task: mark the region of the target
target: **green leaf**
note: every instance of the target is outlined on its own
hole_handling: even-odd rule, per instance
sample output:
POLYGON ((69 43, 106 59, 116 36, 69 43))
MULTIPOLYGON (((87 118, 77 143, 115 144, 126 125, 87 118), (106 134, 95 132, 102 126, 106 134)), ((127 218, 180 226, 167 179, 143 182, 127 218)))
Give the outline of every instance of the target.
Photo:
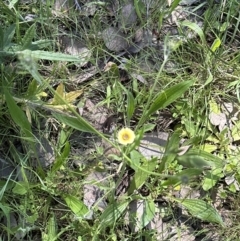
POLYGON ((47 223, 47 235, 46 233, 47 238, 46 241, 52 241, 57 240, 58 236, 57 238, 57 221, 55 216, 54 213, 52 213, 50 218, 49 219, 47 223))
POLYGON ((178 162, 185 167, 190 168, 198 168, 203 170, 205 168, 210 167, 212 166, 211 162, 206 161, 202 156, 192 155, 188 153, 177 157, 178 162))
POLYGON ((15 186, 12 191, 15 195, 16 194, 23 195, 27 193, 29 188, 28 183, 24 182, 17 182, 15 186))
POLYGON ((33 38, 34 38, 36 33, 34 32, 36 32, 35 28, 35 24, 33 24, 26 32, 22 40, 22 50, 30 48, 30 47, 32 43, 33 38))
POLYGON ((33 80, 32 80, 30 84, 29 83, 26 95, 27 98, 32 98, 30 97, 34 98, 37 97, 34 95, 36 95, 38 87, 37 82, 35 79, 33 80))
POLYGON ((217 182, 223 177, 224 177, 223 171, 222 168, 217 168, 211 171, 205 171, 205 174, 202 186, 203 190, 207 191, 209 190, 216 185, 217 182))
POLYGON ((14 7, 14 5, 19 1, 17 0, 11 0, 9 3, 9 7, 10 9, 14 7))
POLYGON ((179 2, 182 0, 174 0, 171 4, 169 11, 169 16, 179 4, 179 2))
POLYGON ((189 28, 198 34, 202 42, 202 44, 205 44, 206 42, 205 36, 202 30, 198 25, 198 24, 191 22, 187 20, 184 21, 180 24, 183 26, 185 26, 189 28))
POLYGON ((4 32, 3 45, 3 49, 7 50, 12 44, 12 40, 14 36, 16 28, 16 25, 14 24, 10 25, 4 32))
POLYGON ((130 158, 132 162, 133 165, 130 166, 135 170, 136 166, 139 166, 140 165, 140 161, 144 158, 142 154, 136 150, 132 150, 130 153, 130 158))
POLYGON ((130 124, 130 121, 133 115, 135 108, 135 101, 133 96, 131 92, 129 91, 127 91, 127 119, 130 124))
POLYGON ((141 0, 134 0, 134 5, 136 12, 137 15, 140 20, 140 21, 142 25, 144 24, 143 20, 142 15, 146 10, 145 11, 145 6, 141 0))
POLYGON ((62 197, 65 201, 67 205, 72 211, 75 214, 79 217, 84 217, 88 212, 89 211, 86 205, 76 197, 71 195, 65 194, 67 195, 63 195, 62 197))
MULTIPOLYGON (((1 13, 5 13, 3 14, 5 15, 2 14, 2 19, 4 15, 7 17, 5 17, 5 21, 7 19, 8 22, 14 22, 18 19, 16 18, 20 18, 16 15, 16 12, 15 12, 8 7, 4 2, 5 1, 0 1, 0 5, 1 13)), ((21 20, 22 22, 22 19, 21 20)))
POLYGON ((22 110, 21 109, 15 102, 13 98, 8 91, 6 85, 7 87, 6 82, 3 87, 5 95, 6 102, 9 110, 9 112, 13 120, 21 129, 21 130, 25 135, 25 136, 30 138, 32 137, 32 133, 31 126, 26 116, 22 110))
POLYGON ((156 124, 148 123, 146 124, 144 124, 143 127, 143 131, 144 133, 150 131, 151 131, 155 128, 156 124))
POLYGON ((93 127, 85 120, 81 117, 74 117, 63 115, 64 114, 53 113, 53 116, 61 122, 77 130, 79 130, 85 132, 93 133, 98 134, 98 131, 93 127))
POLYGON ((143 200, 135 199, 130 203, 129 208, 129 218, 130 226, 134 226, 133 227, 134 232, 138 232, 137 231, 142 229, 154 218, 155 214, 155 205, 153 200, 149 199, 143 200))
MULTIPOLYGON (((62 53, 52 52, 45 51, 39 50, 32 51, 28 49, 24 50, 15 52, 17 53, 17 54, 22 56, 22 58, 41 59, 56 61, 63 61, 76 62, 80 62, 83 61, 78 57, 77 57, 70 55, 62 53)), ((85 59, 83 60, 84 62, 85 60, 85 59)))
POLYGON ((219 48, 221 44, 221 40, 218 38, 216 38, 213 43, 211 47, 212 52, 214 52, 219 48))
POLYGON ((202 200, 192 199, 182 199, 174 198, 175 202, 176 201, 185 207, 193 216, 198 218, 204 221, 207 221, 213 223, 217 223, 223 225, 223 222, 221 217, 215 208, 214 208, 209 204, 202 200))
POLYGON ((211 166, 215 168, 223 168, 224 164, 225 164, 223 160, 215 155, 212 154, 202 150, 196 149, 190 149, 186 154, 186 155, 190 155, 203 158, 207 160, 209 162, 208 166, 211 166))
MULTIPOLYGON (((0 209, 2 210, 1 214, 2 212, 6 218, 7 222, 7 226, 8 230, 11 230, 12 226, 10 218, 10 212, 12 212, 12 208, 11 207, 6 205, 7 204, 0 203, 0 209)), ((9 235, 8 240, 10 240, 10 236, 9 235)))
POLYGON ((130 184, 130 186, 128 190, 128 194, 130 194, 134 192, 134 190, 136 190, 140 188, 145 182, 149 176, 150 174, 144 171, 145 170, 152 172, 156 167, 157 162, 157 158, 153 158, 153 159, 149 161, 147 160, 141 165, 141 169, 139 169, 135 170, 135 173, 132 180, 130 184))
POLYGON ((157 111, 157 110, 162 109, 166 107, 172 103, 177 99, 183 95, 195 81, 191 80, 192 81, 188 81, 182 82, 171 87, 166 90, 158 95, 159 96, 156 96, 146 115, 149 116, 157 111))
POLYGON ((190 181, 190 179, 197 176, 197 177, 202 174, 202 170, 194 168, 189 168, 187 169, 182 171, 178 173, 173 176, 169 177, 166 181, 162 182, 161 186, 167 186, 181 184, 188 184, 190 181))
POLYGON ((62 165, 66 162, 70 152, 70 146, 69 142, 66 142, 65 147, 64 145, 64 149, 60 156, 57 157, 55 161, 51 170, 51 173, 53 173, 59 170, 62 165))
POLYGON ((154 201, 150 199, 151 200, 145 200, 144 206, 144 210, 141 220, 141 226, 139 226, 143 228, 154 218, 155 214, 155 205, 154 201))
POLYGON ((107 206, 107 207, 104 211, 100 217, 100 228, 103 228, 114 225, 125 210, 129 204, 130 200, 125 200, 119 203, 113 203, 107 206))
POLYGON ((174 161, 177 155, 177 151, 179 148, 180 138, 181 132, 180 130, 176 130, 168 140, 165 150, 165 152, 158 169, 158 173, 161 173, 167 168, 168 164, 169 164, 174 161))

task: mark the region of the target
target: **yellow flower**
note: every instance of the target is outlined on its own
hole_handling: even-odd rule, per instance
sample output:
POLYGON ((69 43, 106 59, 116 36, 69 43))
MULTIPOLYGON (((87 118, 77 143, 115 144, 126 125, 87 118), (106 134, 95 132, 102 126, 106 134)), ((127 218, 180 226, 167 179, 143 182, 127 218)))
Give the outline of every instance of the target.
POLYGON ((127 128, 122 128, 118 133, 117 135, 118 141, 120 144, 125 145, 133 143, 134 139, 135 139, 135 135, 133 131, 131 129, 127 128))

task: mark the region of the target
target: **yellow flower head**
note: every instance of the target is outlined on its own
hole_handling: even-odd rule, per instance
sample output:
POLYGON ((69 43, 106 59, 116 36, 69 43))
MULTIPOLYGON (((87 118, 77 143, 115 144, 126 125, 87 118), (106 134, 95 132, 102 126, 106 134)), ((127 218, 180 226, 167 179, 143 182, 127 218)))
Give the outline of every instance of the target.
POLYGON ((135 139, 135 135, 133 131, 131 129, 127 128, 122 128, 118 133, 117 135, 118 141, 120 144, 125 145, 133 143, 134 139, 135 139))

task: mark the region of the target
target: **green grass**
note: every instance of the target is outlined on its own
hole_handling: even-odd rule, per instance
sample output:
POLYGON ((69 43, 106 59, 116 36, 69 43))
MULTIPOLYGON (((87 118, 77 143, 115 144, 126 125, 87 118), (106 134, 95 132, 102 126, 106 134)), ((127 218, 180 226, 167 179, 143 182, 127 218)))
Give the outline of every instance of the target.
MULTIPOLYGON (((110 16, 110 5, 99 4, 92 17, 71 8, 57 15, 52 12, 54 1, 23 3, 19 1, 5 1, 0 3, 0 62, 1 66, 0 89, 0 157, 11 167, 9 175, 0 179, 0 236, 2 240, 167 240, 157 227, 149 230, 148 225, 158 213, 167 226, 176 227, 181 217, 187 227, 193 228, 192 234, 204 241, 212 231, 222 240, 237 240, 240 236, 238 208, 240 176, 239 155, 239 72, 239 5, 236 0, 205 3, 204 14, 198 18, 202 21, 201 28, 192 20, 179 21, 179 38, 165 34, 166 21, 180 2, 175 0, 170 7, 165 1, 154 1, 146 8, 141 1, 133 1, 137 14, 137 22, 125 32, 133 36, 137 29, 146 27, 157 32, 162 48, 157 49, 151 45, 124 60, 115 53, 108 51, 100 35, 105 28, 118 24, 120 16, 110 16), (147 159, 138 149, 145 135, 157 131, 166 131, 169 135, 165 148, 152 143, 153 147, 163 150, 163 155, 147 159), (63 35, 78 38, 91 52, 88 63, 83 66, 81 58, 65 53, 60 41, 63 35), (119 144, 117 134, 122 127, 130 127, 136 133, 134 142, 126 146, 119 144), (86 185, 93 185, 101 195, 87 208, 86 203, 86 185), (175 193, 188 187, 191 193, 202 193, 199 198, 192 199, 188 196, 178 198, 175 193), (95 65, 96 73, 86 81, 81 82, 82 75, 95 65), (140 205, 139 218, 134 210, 128 211, 132 204, 140 205), (104 115, 108 115, 109 123, 96 124, 104 115), (30 22, 23 18, 29 14, 36 15, 30 22), (180 207, 184 208, 182 218, 179 212, 180 207), (167 118, 163 113, 171 113, 167 118), (124 70, 120 65, 124 62, 124 70), (50 163, 46 165, 46 157, 50 163), (187 38, 190 33, 193 37, 187 38)), ((178 238, 184 233, 184 228, 177 227, 178 238)), ((97 196, 88 197, 88 203, 97 196)), ((2 165, 2 174, 6 169, 2 165)))

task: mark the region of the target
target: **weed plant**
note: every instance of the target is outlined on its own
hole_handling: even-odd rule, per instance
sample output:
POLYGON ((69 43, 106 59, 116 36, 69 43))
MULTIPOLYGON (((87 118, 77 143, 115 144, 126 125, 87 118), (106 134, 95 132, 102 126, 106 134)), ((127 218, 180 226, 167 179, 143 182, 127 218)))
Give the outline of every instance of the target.
MULTIPOLYGON (((0 91, 0 133, 1 149, 0 234, 1 240, 137 240, 168 240, 156 227, 149 229, 149 223, 158 215, 169 226, 174 226, 179 218, 175 210, 184 209, 190 222, 200 222, 192 235, 203 240, 211 232, 217 234, 220 240, 238 240, 240 236, 238 213, 240 173, 239 160, 239 73, 239 4, 237 0, 203 2, 204 14, 199 17, 201 24, 186 20, 179 23, 178 30, 180 34, 178 40, 163 34, 165 22, 179 5, 181 1, 151 1, 146 5, 141 1, 133 1, 137 16, 137 25, 144 29, 153 29, 162 45, 161 54, 151 47, 142 50, 141 60, 144 65, 153 57, 156 64, 150 66, 150 72, 140 66, 138 55, 128 56, 127 60, 115 53, 109 53, 100 36, 102 31, 110 25, 116 26, 118 19, 113 17, 109 20, 110 2, 88 2, 89 7, 94 6, 98 9, 91 17, 79 11, 80 1, 68 2, 68 6, 61 9, 60 13, 53 12, 55 1, 0 1, 0 62, 1 66, 0 91), (159 130, 169 133, 165 147, 154 146, 164 154, 149 158, 139 151, 145 135, 159 130), (60 43, 62 36, 78 37, 92 53, 86 64, 82 64, 83 58, 65 53, 60 43), (80 113, 89 98, 96 108, 106 109, 110 117, 105 129, 97 127, 90 117, 80 113), (87 205, 85 188, 90 184, 94 185, 102 193, 92 205, 87 205), (177 197, 174 193, 187 186, 193 192, 205 192, 199 198, 177 197), (77 81, 77 76, 82 76, 92 67, 96 67, 96 73, 85 82, 77 81), (163 120, 166 124, 164 129, 159 120, 165 112, 171 113, 171 118, 163 120), (130 208, 133 202, 143 209, 134 213, 130 208), (88 177, 99 172, 102 179, 88 177), (107 155, 106 148, 115 150, 107 155), (168 71, 172 62, 174 71, 168 71), (138 80, 143 76, 147 83, 138 80), (124 186, 124 179, 129 182, 124 186), (124 69, 119 65, 124 63, 124 69)), ((180 236, 183 231, 179 228, 180 236)))

